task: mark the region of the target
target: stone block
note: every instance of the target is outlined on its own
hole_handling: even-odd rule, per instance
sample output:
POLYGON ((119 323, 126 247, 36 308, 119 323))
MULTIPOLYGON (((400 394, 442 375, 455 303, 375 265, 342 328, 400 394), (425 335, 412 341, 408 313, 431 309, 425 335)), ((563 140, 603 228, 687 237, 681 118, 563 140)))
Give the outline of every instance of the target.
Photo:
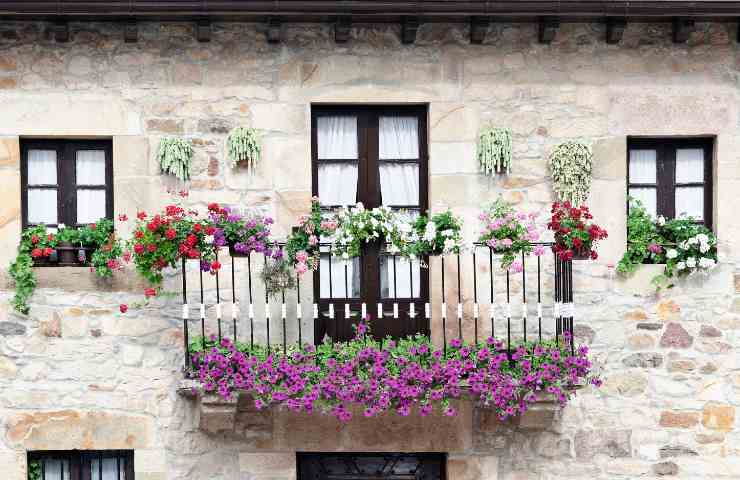
POLYGON ((20 169, 20 152, 19 137, 9 136, 11 137, 0 137, 0 167, 8 167, 12 169, 20 169))
POLYGON ((167 472, 167 454, 165 449, 139 449, 135 451, 134 462, 134 468, 138 479, 140 474, 149 473, 162 473, 167 472))
POLYGON ((702 412, 702 425, 709 429, 723 432, 727 432, 733 429, 735 420, 735 409, 732 405, 722 404, 711 402, 706 404, 702 412))
POLYGON ((154 423, 151 417, 136 414, 99 411, 61 410, 30 413, 15 413, 7 417, 6 441, 11 445, 16 445, 28 450, 79 450, 131 449, 146 448, 150 446, 154 435, 154 423))
POLYGON ((477 140, 479 126, 479 114, 477 108, 474 104, 464 103, 432 103, 430 107, 430 123, 429 127, 430 133, 430 142, 446 142, 475 141, 477 140))
POLYGON ((660 346, 663 348, 687 348, 691 346, 693 342, 693 337, 687 332, 683 326, 677 323, 668 323, 660 341, 660 346))
POLYGON ((7 379, 13 379, 17 375, 18 369, 17 365, 13 360, 8 357, 4 356, 0 356, 0 378, 7 379))
POLYGON ((122 361, 123 365, 130 366, 137 366, 141 364, 143 357, 144 352, 141 346, 135 345, 124 345, 122 349, 122 361))
POLYGON ((622 363, 628 367, 647 368, 656 368, 661 366, 663 362, 663 358, 662 354, 645 352, 643 353, 634 353, 622 359, 622 363))
POLYGON ((663 427, 674 428, 691 428, 699 424, 699 414, 695 412, 675 411, 663 411, 660 416, 659 425, 663 427))
POLYGON ((237 407, 237 399, 226 400, 216 395, 211 394, 207 394, 200 398, 200 404, 198 424, 200 429, 208 433, 216 434, 233 431, 236 417, 237 407))
POLYGON ((614 429, 612 430, 600 429, 598 430, 580 430, 576 432, 574 441, 575 447, 576 457, 581 460, 586 459, 592 459, 595 455, 602 454, 609 456, 611 458, 625 458, 631 456, 631 447, 630 443, 631 431, 623 429, 614 429))
POLYGON ((439 175, 464 174, 479 174, 480 168, 476 153, 476 144, 472 142, 435 142, 430 144, 429 165, 429 172, 430 176, 439 175))
POLYGON ((26 451, 12 451, 2 450, 0 453, 0 472, 3 472, 3 480, 27 480, 26 465, 26 451))
POLYGON ((607 394, 631 397, 639 395, 645 392, 648 382, 647 378, 643 375, 635 371, 609 374, 603 382, 602 389, 607 394))
POLYGON ((240 472, 248 473, 254 475, 265 475, 276 476, 295 475, 296 465, 295 453, 239 453, 238 459, 240 472))
POLYGON ((490 456, 470 456, 472 455, 460 456, 455 455, 448 458, 447 465, 448 478, 451 480, 499 480, 499 461, 498 457, 490 456))
POLYGON ((593 155, 592 174, 594 179, 625 181, 627 170, 627 153, 626 148, 627 142, 625 136, 617 136, 598 139, 593 143, 593 155))

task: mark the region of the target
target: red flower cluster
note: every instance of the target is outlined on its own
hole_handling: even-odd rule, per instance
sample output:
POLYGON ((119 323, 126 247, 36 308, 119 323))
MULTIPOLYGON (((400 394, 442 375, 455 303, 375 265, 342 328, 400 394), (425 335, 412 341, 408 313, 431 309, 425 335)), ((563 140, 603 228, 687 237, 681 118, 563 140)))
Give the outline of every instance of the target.
POLYGON ((554 251, 561 260, 571 260, 575 257, 589 257, 594 260, 599 257, 595 249, 595 243, 608 237, 607 231, 591 221, 593 217, 588 207, 584 205, 577 207, 572 206, 570 202, 561 203, 556 202, 552 205, 550 222, 548 222, 548 229, 554 231, 555 239, 554 251))

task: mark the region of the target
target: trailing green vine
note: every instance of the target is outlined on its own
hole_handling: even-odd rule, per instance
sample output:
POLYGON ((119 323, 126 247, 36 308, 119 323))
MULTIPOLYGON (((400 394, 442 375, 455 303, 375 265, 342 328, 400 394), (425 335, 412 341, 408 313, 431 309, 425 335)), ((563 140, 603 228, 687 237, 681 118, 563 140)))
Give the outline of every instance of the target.
POLYGON ((592 168, 592 152, 589 146, 577 141, 568 141, 558 145, 551 153, 549 159, 549 164, 553 181, 553 188, 562 202, 568 201, 577 206, 585 202, 590 192, 592 168))
POLYGON ((227 138, 227 150, 229 159, 231 163, 231 167, 234 168, 240 163, 244 163, 247 168, 254 170, 261 159, 261 148, 259 135, 256 129, 240 126, 233 129, 229 134, 227 138))
POLYGON ((27 475, 28 480, 43 480, 42 477, 41 465, 38 460, 34 460, 30 462, 29 461, 27 475))
POLYGON ((477 156, 481 169, 485 175, 491 175, 495 173, 508 173, 511 171, 512 157, 512 135, 510 130, 505 128, 490 127, 481 131, 478 144, 477 156))
POLYGON ((166 137, 161 140, 157 157, 159 161, 161 172, 173 175, 182 181, 186 181, 190 179, 191 163, 193 155, 193 150, 190 142, 178 137, 166 137))

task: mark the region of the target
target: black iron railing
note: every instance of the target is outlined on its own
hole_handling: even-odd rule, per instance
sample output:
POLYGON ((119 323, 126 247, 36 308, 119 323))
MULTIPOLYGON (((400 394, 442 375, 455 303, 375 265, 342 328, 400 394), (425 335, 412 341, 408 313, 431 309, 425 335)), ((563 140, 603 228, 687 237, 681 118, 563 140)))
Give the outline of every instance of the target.
MULTIPOLYGON (((295 279, 295 288, 271 294, 266 290, 260 276, 261 269, 269 260, 265 255, 256 253, 242 257, 231 257, 223 269, 212 274, 201 271, 199 261, 182 259, 182 314, 186 369, 190 368, 191 340, 196 336, 204 349, 209 338, 220 340, 225 337, 252 347, 259 345, 287 352, 289 345, 323 341, 315 332, 341 332, 371 312, 398 325, 417 327, 396 329, 405 334, 421 333, 429 334, 446 348, 449 339, 455 337, 476 343, 490 336, 498 337, 511 350, 517 342, 567 341, 574 352, 573 270, 571 261, 561 261, 550 249, 551 244, 541 243, 547 250, 543 255, 521 254, 518 259, 521 268, 501 269, 499 255, 487 246, 479 243, 462 253, 411 262, 390 253, 385 253, 393 267, 393 286, 374 306, 353 295, 350 260, 343 260, 343 295, 339 296, 332 268, 323 276, 329 296, 314 295, 322 289, 314 287, 311 272, 295 279), (399 276, 398 263, 407 266, 409 273, 407 295, 399 295, 398 280, 399 276), (306 336, 304 331, 322 322, 324 329, 311 328, 314 336, 306 336), (197 281, 197 290, 187 288, 192 281, 197 281), (193 307, 199 312, 193 316, 193 307)), ((327 248, 323 265, 332 265, 332 253, 327 248)))

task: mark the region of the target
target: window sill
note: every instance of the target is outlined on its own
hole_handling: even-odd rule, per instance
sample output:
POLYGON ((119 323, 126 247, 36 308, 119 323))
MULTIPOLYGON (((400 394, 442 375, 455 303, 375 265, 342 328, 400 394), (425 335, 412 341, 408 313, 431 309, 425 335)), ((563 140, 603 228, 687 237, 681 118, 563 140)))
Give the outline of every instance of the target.
POLYGON ((105 292, 126 291, 135 291, 139 292, 148 285, 134 270, 124 270, 116 273, 110 278, 101 278, 91 271, 89 266, 50 266, 33 267, 33 270, 37 280, 37 289, 56 289, 68 291, 101 291, 105 292))
MULTIPOLYGON (((692 276, 674 277, 672 281, 674 288, 701 289, 718 294, 732 294, 734 290, 733 271, 733 265, 720 263, 716 268, 707 274, 697 274, 692 276)), ((654 278, 664 272, 665 264, 641 264, 635 272, 626 276, 616 275, 616 282, 620 293, 643 297, 648 297, 656 294, 657 288, 652 282, 654 278)))

